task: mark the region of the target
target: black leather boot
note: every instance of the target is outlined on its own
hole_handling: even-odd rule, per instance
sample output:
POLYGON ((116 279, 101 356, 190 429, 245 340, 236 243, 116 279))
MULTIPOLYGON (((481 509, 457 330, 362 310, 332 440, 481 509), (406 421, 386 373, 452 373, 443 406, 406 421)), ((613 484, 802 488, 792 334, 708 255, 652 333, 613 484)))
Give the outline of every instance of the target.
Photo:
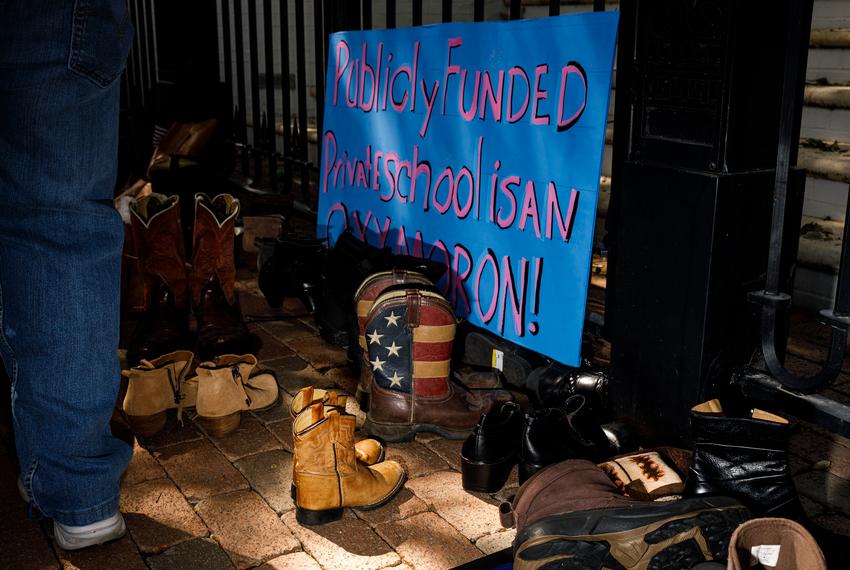
POLYGON ((261 264, 258 280, 259 287, 270 305, 275 308, 280 307, 286 297, 298 297, 310 313, 314 313, 317 306, 317 296, 323 259, 326 251, 324 245, 326 240, 285 237, 275 240, 272 256, 261 264))
POLYGON ((800 520, 804 515, 790 471, 788 447, 793 426, 786 418, 759 410, 744 410, 736 414, 724 410, 718 400, 712 400, 693 407, 690 414, 694 443, 693 459, 686 481, 686 496, 728 495, 737 498, 757 516, 781 517, 800 520))
POLYGON ((512 468, 518 461, 519 448, 525 422, 523 413, 517 403, 507 402, 482 417, 464 443, 461 453, 462 473, 462 483, 465 490, 488 493, 495 493, 503 487, 509 476, 512 468))
POLYGON ((541 406, 550 407, 560 406, 570 397, 576 394, 584 395, 588 405, 597 411, 603 410, 607 402, 608 378, 603 372, 584 368, 575 368, 561 364, 557 362, 552 362, 548 366, 535 369, 529 375, 527 381, 527 387, 536 397, 541 406))
POLYGON ((540 409, 526 415, 526 423, 520 445, 519 468, 519 480, 521 484, 539 470, 551 464, 570 459, 583 459, 598 462, 609 456, 609 443, 598 422, 586 404, 585 396, 573 395, 561 407, 540 409))

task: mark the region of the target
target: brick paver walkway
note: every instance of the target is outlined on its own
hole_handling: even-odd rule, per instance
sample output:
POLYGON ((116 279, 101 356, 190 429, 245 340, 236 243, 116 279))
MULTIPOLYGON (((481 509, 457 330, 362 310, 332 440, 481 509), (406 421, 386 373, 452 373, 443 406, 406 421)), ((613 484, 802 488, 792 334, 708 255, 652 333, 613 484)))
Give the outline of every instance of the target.
MULTIPOLYGON (((514 534, 499 527, 497 510, 498 501, 516 491, 516 472, 505 489, 496 495, 468 494, 461 487, 459 468, 460 441, 450 441, 431 435, 418 436, 415 442, 388 445, 388 457, 404 464, 409 479, 401 493, 388 505, 372 511, 346 510, 342 521, 310 528, 296 524, 290 490, 292 447, 288 403, 302 386, 337 387, 352 394, 357 378, 346 366, 345 352, 320 340, 310 318, 297 317, 297 303, 282 311, 270 310, 251 279, 244 279, 239 286, 243 313, 255 321, 250 326, 265 342, 258 359, 276 372, 284 396, 280 405, 264 413, 244 413, 240 429, 223 439, 210 438, 189 416, 181 427, 172 416, 164 433, 135 444, 133 460, 123 480, 121 506, 129 528, 128 536, 114 543, 74 553, 59 551, 49 538, 49 525, 31 523, 15 488, 16 471, 8 450, 0 444, 0 568, 183 569, 249 568, 278 569, 445 569, 510 546, 514 534)), ((850 533, 850 441, 805 426, 793 443, 795 477, 808 510, 819 522, 843 533, 850 533)), ((823 355, 823 331, 804 319, 799 320, 790 363, 803 370, 813 368, 823 355)), ((850 376, 843 374, 830 393, 838 399, 850 400, 850 376)), ((364 419, 352 398, 348 410, 364 419)))

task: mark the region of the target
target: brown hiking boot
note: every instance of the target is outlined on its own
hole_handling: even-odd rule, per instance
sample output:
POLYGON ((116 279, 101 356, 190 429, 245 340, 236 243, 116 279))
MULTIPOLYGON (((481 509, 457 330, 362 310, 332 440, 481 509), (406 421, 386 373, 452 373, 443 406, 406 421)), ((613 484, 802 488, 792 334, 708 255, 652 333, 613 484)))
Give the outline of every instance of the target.
POLYGON ((193 360, 193 354, 188 351, 177 351, 160 357, 151 361, 143 360, 140 365, 121 372, 128 380, 127 391, 122 404, 133 432, 138 436, 150 437, 162 429, 166 422, 166 410, 171 409, 178 409, 178 419, 182 419, 182 409, 195 406, 197 389, 197 384, 185 382, 193 360))
POLYGON ((129 206, 132 233, 138 259, 138 265, 143 277, 143 293, 145 310, 128 344, 127 361, 132 367, 143 359, 150 360, 182 348, 188 348, 189 341, 188 314, 188 292, 183 241, 180 219, 180 205, 178 197, 152 193, 132 201, 129 206))
POLYGON ((242 411, 250 410, 257 411, 269 408, 278 401, 279 390, 276 378, 269 372, 258 370, 256 357, 252 355, 223 355, 210 362, 204 362, 197 369, 197 375, 186 382, 197 384, 197 400, 196 409, 200 423, 208 434, 214 437, 222 437, 237 429, 240 424, 242 411))
POLYGON ((247 329, 242 317, 235 289, 236 268, 234 255, 235 237, 234 226, 240 210, 239 201, 231 195, 221 194, 211 198, 204 194, 196 194, 195 199, 195 220, 193 234, 192 270, 190 280, 192 301, 198 323, 196 351, 201 359, 211 359, 222 354, 241 354, 254 353, 259 347, 259 339, 247 329))
POLYGON ((366 334, 367 317, 376 299, 391 287, 398 288, 402 285, 433 287, 433 283, 422 274, 416 271, 394 270, 378 272, 366 278, 357 290, 354 296, 359 332, 359 341, 362 359, 361 372, 356 394, 357 401, 362 411, 369 412, 372 369, 369 364, 368 349, 366 334))
POLYGON ((354 444, 355 416, 346 414, 338 408, 316 403, 307 407, 298 415, 293 424, 294 458, 294 482, 297 488, 296 499, 296 518, 299 523, 307 525, 321 524, 337 520, 342 517, 344 507, 363 509, 375 508, 388 502, 403 487, 405 476, 403 468, 394 461, 384 461, 368 467, 357 460, 354 444))
POLYGON ((463 439, 469 434, 481 415, 488 412, 495 402, 509 400, 510 394, 503 391, 478 391, 474 394, 449 379, 450 363, 456 324, 454 313, 446 300, 437 293, 412 288, 385 292, 375 302, 367 318, 366 335, 370 366, 372 370, 371 403, 365 426, 366 432, 389 441, 411 441, 417 432, 430 431, 451 439, 463 439))
POLYGON ((811 534, 798 523, 788 519, 776 518, 760 518, 745 522, 736 529, 731 538, 729 547, 728 570, 762 569, 781 570, 805 569, 810 570, 826 570, 827 566, 823 554, 811 534))
POLYGON ((568 460, 541 470, 520 487, 512 503, 503 503, 500 512, 504 525, 516 524, 517 531, 514 543, 514 568, 518 570, 545 568, 583 568, 676 569, 691 568, 706 561, 725 560, 733 530, 750 516, 746 508, 734 499, 726 497, 712 497, 656 502, 639 501, 622 496, 616 486, 599 467, 585 460, 568 460))

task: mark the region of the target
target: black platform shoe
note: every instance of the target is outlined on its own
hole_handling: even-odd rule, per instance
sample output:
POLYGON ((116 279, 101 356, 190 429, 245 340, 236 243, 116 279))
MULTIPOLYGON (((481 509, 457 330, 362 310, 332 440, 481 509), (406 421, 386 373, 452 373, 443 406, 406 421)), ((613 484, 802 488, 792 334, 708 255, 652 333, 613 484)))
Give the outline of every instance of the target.
POLYGON ((462 475, 462 483, 465 490, 488 493, 496 492, 504 486, 513 466, 517 464, 520 440, 525 423, 523 413, 517 403, 507 402, 482 417, 464 443, 461 453, 462 475))

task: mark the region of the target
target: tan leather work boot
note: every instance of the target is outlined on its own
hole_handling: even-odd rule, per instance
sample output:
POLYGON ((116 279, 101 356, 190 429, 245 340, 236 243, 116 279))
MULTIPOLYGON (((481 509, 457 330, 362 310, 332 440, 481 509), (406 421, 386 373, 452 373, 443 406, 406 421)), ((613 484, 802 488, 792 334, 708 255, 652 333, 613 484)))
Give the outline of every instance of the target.
POLYGON ((826 570, 827 566, 823 554, 814 538, 803 526, 789 519, 777 518, 757 518, 743 523, 733 532, 729 545, 728 570, 745 570, 750 568, 784 570, 800 569, 813 570, 826 570))
MULTIPOLYGON (((344 412, 348 397, 339 394, 333 390, 325 390, 308 386, 301 389, 292 400, 290 407, 290 417, 294 420, 303 409, 312 404, 318 403, 339 408, 344 412)), ((355 443, 355 453, 357 460, 367 465, 372 465, 383 461, 385 456, 385 450, 380 442, 374 439, 363 439, 355 443)))
POLYGON ((403 468, 394 461, 384 461, 368 467, 356 460, 354 444, 355 417, 343 412, 338 408, 316 403, 305 408, 297 417, 293 424, 294 458, 294 482, 297 488, 296 499, 296 520, 303 525, 317 525, 341 519, 344 507, 367 509, 375 508, 389 501, 403 486, 406 477, 403 468))
POLYGON ((193 355, 190 351, 176 351, 152 360, 142 360, 141 364, 128 370, 122 371, 122 375, 128 378, 128 387, 123 403, 123 407, 133 432, 138 436, 152 436, 163 428, 166 422, 166 410, 177 408, 178 418, 182 420, 182 412, 185 408, 195 406, 197 387, 195 383, 186 382, 186 377, 192 365, 193 355))
POLYGON ((256 370, 257 360, 255 356, 248 354, 243 356, 231 355, 224 355, 203 363, 197 369, 197 375, 188 382, 197 384, 197 400, 196 409, 201 424, 209 435, 216 437, 223 437, 239 427, 243 410, 259 411, 270 407, 278 401, 279 390, 276 378, 271 373, 256 370))

